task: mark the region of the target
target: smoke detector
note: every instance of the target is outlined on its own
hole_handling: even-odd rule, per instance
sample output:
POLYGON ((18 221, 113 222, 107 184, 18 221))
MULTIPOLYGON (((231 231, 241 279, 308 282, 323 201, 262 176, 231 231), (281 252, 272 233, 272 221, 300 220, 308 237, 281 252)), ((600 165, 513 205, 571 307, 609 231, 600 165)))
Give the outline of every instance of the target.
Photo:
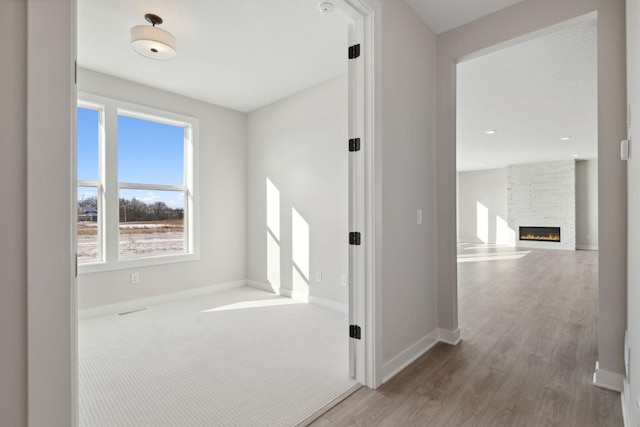
POLYGON ((322 13, 332 13, 334 10, 335 6, 333 3, 327 2, 323 2, 319 4, 318 7, 322 13))

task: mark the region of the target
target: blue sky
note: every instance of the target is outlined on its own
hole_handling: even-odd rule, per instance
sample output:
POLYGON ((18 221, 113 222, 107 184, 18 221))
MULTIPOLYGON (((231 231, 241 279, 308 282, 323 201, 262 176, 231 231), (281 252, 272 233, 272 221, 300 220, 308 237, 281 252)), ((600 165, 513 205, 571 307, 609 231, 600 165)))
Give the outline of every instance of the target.
MULTIPOLYGON (((171 185, 182 186, 184 182, 184 128, 119 115, 118 120, 118 182, 171 185)), ((78 152, 77 156, 78 168, 77 176, 79 180, 87 180, 94 181, 98 179, 98 111, 84 108, 78 108, 78 123, 77 138, 78 152)), ((173 207, 184 207, 183 192, 167 192, 143 190, 122 190, 120 197, 130 198, 135 197, 148 203, 163 201, 173 207)), ((87 188, 78 190, 78 198, 81 199, 83 194, 88 195, 87 188)))

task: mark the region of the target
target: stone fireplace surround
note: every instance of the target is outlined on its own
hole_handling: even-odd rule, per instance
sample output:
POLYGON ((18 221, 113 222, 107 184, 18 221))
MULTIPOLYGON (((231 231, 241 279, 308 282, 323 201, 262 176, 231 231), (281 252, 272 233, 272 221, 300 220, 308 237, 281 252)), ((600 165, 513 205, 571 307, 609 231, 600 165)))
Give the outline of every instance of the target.
POLYGON ((575 250, 576 246, 575 168, 575 160, 558 161, 507 166, 507 218, 509 227, 516 232, 516 246, 533 248, 575 250), (561 227, 561 242, 526 240, 519 240, 518 235, 519 227, 561 227))

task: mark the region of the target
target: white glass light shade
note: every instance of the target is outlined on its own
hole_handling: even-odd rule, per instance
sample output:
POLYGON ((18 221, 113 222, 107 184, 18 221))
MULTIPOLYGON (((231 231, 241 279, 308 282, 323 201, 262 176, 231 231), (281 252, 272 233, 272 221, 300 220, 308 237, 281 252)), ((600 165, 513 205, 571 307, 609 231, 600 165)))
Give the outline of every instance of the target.
POLYGON ((152 26, 136 26, 131 29, 131 44, 133 49, 139 54, 147 58, 158 60, 169 60, 176 56, 176 50, 175 37, 168 32, 159 28, 152 26))

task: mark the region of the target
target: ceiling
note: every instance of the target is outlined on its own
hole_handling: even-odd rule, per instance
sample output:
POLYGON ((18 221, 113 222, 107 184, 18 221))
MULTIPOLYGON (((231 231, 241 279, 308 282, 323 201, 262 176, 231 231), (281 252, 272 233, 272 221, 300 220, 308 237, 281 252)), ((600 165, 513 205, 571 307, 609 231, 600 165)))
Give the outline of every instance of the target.
MULTIPOLYGON (((346 54, 348 19, 338 8, 329 14, 322 14, 317 6, 324 0, 78 0, 78 66, 243 112, 249 112, 347 72, 346 54), (172 33, 177 39, 177 57, 169 61, 154 61, 139 56, 130 47, 130 28, 146 24, 145 13, 155 13, 165 20, 160 27, 172 33)), ((472 170, 501 167, 507 164, 572 158, 575 153, 581 158, 596 158, 596 23, 590 22, 458 64, 458 170, 472 170), (484 134, 489 128, 498 130, 493 136, 484 134), (562 136, 572 136, 570 141, 559 141, 562 136)), ((440 33, 517 3, 522 0, 405 0, 435 32, 440 33)))
POLYGON ((439 34, 477 19, 522 1, 523 0, 404 0, 422 19, 437 34, 439 34))
POLYGON ((347 72, 348 19, 339 9, 326 15, 320 12, 317 0, 168 0, 78 0, 78 66, 244 112, 251 111, 347 72), (165 20, 160 27, 176 36, 177 56, 170 61, 156 61, 147 59, 135 53, 130 46, 130 28, 137 25, 148 25, 144 18, 145 13, 155 13, 165 20))
POLYGON ((528 163, 567 159, 597 159, 597 21, 590 21, 458 64, 457 99, 457 162, 459 171, 500 168, 510 164, 528 163), (497 130, 493 135, 485 134, 489 130, 497 130), (571 136, 566 142, 560 138, 571 136))

